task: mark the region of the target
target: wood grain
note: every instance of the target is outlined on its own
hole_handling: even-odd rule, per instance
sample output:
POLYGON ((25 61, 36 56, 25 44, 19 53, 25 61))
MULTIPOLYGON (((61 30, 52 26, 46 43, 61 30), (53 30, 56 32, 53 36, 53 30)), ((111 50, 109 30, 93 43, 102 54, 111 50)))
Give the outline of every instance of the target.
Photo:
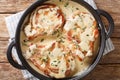
POLYGON ((8 62, 6 57, 6 53, 8 42, 9 41, 0 41, 0 46, 1 44, 0 49, 0 62, 8 62))
POLYGON ((0 14, 0 40, 3 38, 8 38, 9 36, 5 22, 5 17, 9 16, 10 15, 12 14, 0 14))
POLYGON ((120 65, 116 65, 112 64, 113 65, 110 64, 108 65, 98 65, 88 76, 84 79, 82 80, 120 80, 120 65))
MULTIPOLYGON (((97 4, 98 8, 106 11, 113 17, 115 24, 114 32, 113 33, 111 37, 112 37, 113 44, 115 45, 115 50, 111 52, 103 57, 102 58, 99 64, 84 80, 120 80, 120 9, 120 0, 95 0, 96 4, 97 4)), ((24 80, 22 74, 20 70, 16 69, 9 64, 6 57, 6 53, 7 49, 9 36, 6 26, 5 21, 5 17, 13 14, 23 10, 29 7, 35 0, 0 0, 0 80, 24 80)), ((106 26, 108 25, 106 19, 104 18, 102 18, 103 21, 106 26)))
POLYGON ((120 64, 120 38, 112 38, 113 43, 115 47, 115 50, 104 56, 102 57, 104 58, 102 58, 100 63, 103 64, 107 64, 111 63, 109 64, 117 63, 115 64, 120 64))
POLYGON ((0 63, 0 80, 24 80, 23 77, 23 75, 22 75, 20 70, 14 68, 8 63, 0 63))
POLYGON ((29 7, 30 5, 36 1, 37 0, 17 0, 16 4, 19 5, 15 7, 17 7, 17 12, 22 11, 29 7))
POLYGON ((35 2, 35 0, 0 0, 0 5, 1 3, 0 8, 1 8, 0 13, 15 13, 19 11, 23 10, 28 7, 31 3, 35 2))
POLYGON ((96 4, 97 4, 98 8, 106 11, 113 17, 115 23, 115 27, 114 31, 112 35, 112 37, 120 37, 119 33, 120 35, 120 14, 119 16, 120 12, 119 10, 120 8, 120 0, 95 0, 96 4))
POLYGON ((8 13, 8 12, 12 13, 17 11, 16 8, 16 1, 18 0, 0 0, 0 13, 8 13))

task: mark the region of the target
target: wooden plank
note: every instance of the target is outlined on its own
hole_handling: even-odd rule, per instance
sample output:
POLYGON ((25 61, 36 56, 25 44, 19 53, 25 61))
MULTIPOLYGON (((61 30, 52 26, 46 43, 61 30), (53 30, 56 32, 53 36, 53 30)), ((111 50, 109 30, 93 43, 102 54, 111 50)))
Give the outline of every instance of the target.
POLYGON ((115 47, 115 50, 106 55, 102 58, 100 63, 103 64, 107 64, 111 63, 109 64, 116 63, 120 63, 120 38, 112 38, 113 43, 115 47))
POLYGON ((16 69, 13 67, 8 63, 0 63, 0 80, 24 80, 23 76, 20 70, 16 69))
POLYGON ((9 41, 0 41, 0 46, 1 44, 0 49, 0 62, 8 62, 6 57, 6 53, 8 42, 9 41))
POLYGON ((0 0, 0 5, 1 3, 0 8, 1 8, 0 13, 15 13, 22 10, 26 9, 29 5, 32 5, 30 4, 36 1, 34 0, 0 0))
POLYGON ((29 7, 30 5, 36 1, 38 0, 17 0, 16 4, 17 6, 16 5, 17 9, 17 12, 22 11, 29 7))
POLYGON ((113 64, 111 65, 98 65, 88 76, 84 79, 82 80, 120 80, 120 64, 117 65, 113 64))
MULTIPOLYGON (((119 4, 120 6, 120 0, 95 0, 96 4, 97 4, 98 8, 106 11, 113 17, 115 23, 115 27, 114 31, 112 35, 112 37, 120 37, 119 33, 120 35, 120 25, 119 27, 120 23, 120 14, 119 16, 120 12, 119 10, 120 8, 119 4)), ((105 21, 104 19, 103 21, 105 21)))
POLYGON ((0 29, 0 39, 1 37, 0 41, 2 38, 6 38, 9 37, 8 31, 6 25, 5 21, 5 17, 9 16, 10 15, 12 14, 0 14, 0 26, 1 24, 0 29))
POLYGON ((0 0, 0 13, 11 12, 16 12, 17 11, 16 8, 16 1, 18 0, 0 0))

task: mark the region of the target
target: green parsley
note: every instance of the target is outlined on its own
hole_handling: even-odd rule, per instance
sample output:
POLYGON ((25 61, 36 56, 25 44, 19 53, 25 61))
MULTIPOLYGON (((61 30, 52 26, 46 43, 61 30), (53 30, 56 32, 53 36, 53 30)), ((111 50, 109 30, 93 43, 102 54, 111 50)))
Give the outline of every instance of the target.
POLYGON ((59 64, 61 61, 58 61, 59 64))
POLYGON ((64 70, 61 71, 64 72, 64 70))
POLYGON ((41 42, 45 41, 43 40, 45 39, 41 39, 41 42))
POLYGON ((27 46, 29 46, 25 43, 27 42, 22 42, 22 45, 27 46))
POLYGON ((70 62, 70 60, 67 61, 70 62))
POLYGON ((56 60, 52 62, 58 62, 56 60))
POLYGON ((51 54, 50 51, 49 54, 51 54))
POLYGON ((54 65, 57 67, 59 65, 54 65))
POLYGON ((43 58, 42 60, 43 62, 47 62, 48 60, 48 58, 43 58))
POLYGON ((75 28, 77 27, 73 28, 75 30, 78 28, 75 28))
POLYGON ((85 35, 88 36, 89 36, 89 34, 85 35))
POLYGON ((76 8, 76 10, 79 10, 79 8, 76 8))
POLYGON ((85 28, 85 27, 81 29, 83 30, 87 29, 85 28))
POLYGON ((67 7, 69 4, 69 2, 66 2, 64 6, 65 7, 67 7))

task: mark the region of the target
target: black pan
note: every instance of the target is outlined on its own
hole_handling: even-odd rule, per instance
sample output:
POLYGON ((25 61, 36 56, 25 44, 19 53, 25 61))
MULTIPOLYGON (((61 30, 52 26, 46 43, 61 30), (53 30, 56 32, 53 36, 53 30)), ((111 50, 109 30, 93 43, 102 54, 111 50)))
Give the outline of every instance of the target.
MULTIPOLYGON (((99 31, 100 37, 100 42, 99 46, 98 44, 99 48, 97 55, 94 60, 93 62, 86 71, 82 74, 77 76, 65 78, 62 78, 62 80, 68 80, 66 79, 70 80, 68 79, 72 80, 76 80, 80 79, 84 77, 92 71, 98 63, 103 54, 105 47, 106 40, 109 38, 113 31, 114 27, 114 22, 111 16, 106 12, 102 10, 96 9, 98 10, 93 9, 89 4, 82 0, 71 0, 74 1, 85 7, 88 11, 92 13, 92 14, 95 18, 98 24, 99 31), (108 21, 109 25, 108 27, 109 27, 108 31, 106 31, 105 27, 102 21, 100 15, 101 17, 101 15, 105 17, 108 21)), ((42 75, 33 69, 28 63, 22 54, 20 43, 20 34, 22 26, 27 15, 29 14, 39 6, 45 2, 49 0, 39 0, 37 1, 30 6, 24 13, 21 18, 18 25, 17 26, 15 38, 14 38, 8 48, 7 52, 7 56, 8 60, 12 66, 14 66, 16 68, 24 70, 27 70, 36 77, 40 79, 41 80, 53 80, 53 78, 47 77, 43 75, 42 75), (22 63, 22 65, 19 64, 13 59, 12 54, 12 48, 15 47, 17 51, 17 54, 19 58, 22 63)))

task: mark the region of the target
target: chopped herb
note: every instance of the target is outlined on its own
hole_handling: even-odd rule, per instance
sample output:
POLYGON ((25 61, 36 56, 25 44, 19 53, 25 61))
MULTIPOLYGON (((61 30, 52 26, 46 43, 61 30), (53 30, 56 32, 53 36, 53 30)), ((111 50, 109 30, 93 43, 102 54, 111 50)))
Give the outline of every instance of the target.
POLYGON ((50 51, 49 54, 51 54, 50 51))
POLYGON ((83 65, 83 63, 80 64, 83 65))
POLYGON ((37 28, 40 28, 40 26, 37 26, 37 28))
POLYGON ((45 41, 43 40, 45 39, 41 39, 41 42, 45 41))
POLYGON ((42 59, 43 62, 46 62, 46 59, 42 59))
POLYGON ((73 28, 75 30, 78 28, 75 28, 77 27, 73 28))
POLYGON ((59 65, 54 65, 57 67, 59 65))
POLYGON ((63 43, 64 43, 63 39, 60 39, 60 42, 63 43))
POLYGON ((70 62, 70 60, 67 61, 70 62))
POLYGON ((56 36, 59 37, 61 35, 59 34, 56 36))
POLYGON ((31 52, 30 48, 29 51, 30 52, 31 52))
POLYGON ((41 60, 41 56, 39 59, 41 60))
POLYGON ((85 35, 88 36, 89 36, 89 34, 85 35))
POLYGON ((79 8, 76 8, 76 10, 79 10, 79 8))
POLYGON ((52 66, 55 66, 53 65, 55 64, 51 63, 52 66))
POLYGON ((61 36, 60 39, 65 39, 65 37, 61 36))
POLYGON ((87 29, 85 28, 85 27, 81 29, 83 30, 87 29))
POLYGON ((52 62, 58 62, 56 60, 52 62))
POLYGON ((47 62, 48 60, 48 58, 44 59, 42 59, 43 62, 47 62))
POLYGON ((58 32, 56 31, 55 31, 51 34, 54 35, 58 32))
POLYGON ((79 48, 79 46, 80 45, 76 44, 76 48, 79 48))
POLYGON ((61 71, 64 72, 64 70, 61 71))
POLYGON ((66 7, 69 5, 69 2, 65 2, 67 3, 63 6, 66 7))
POLYGON ((27 46, 29 46, 25 43, 27 42, 22 42, 22 45, 27 46))
POLYGON ((59 64, 61 61, 58 61, 59 64))

